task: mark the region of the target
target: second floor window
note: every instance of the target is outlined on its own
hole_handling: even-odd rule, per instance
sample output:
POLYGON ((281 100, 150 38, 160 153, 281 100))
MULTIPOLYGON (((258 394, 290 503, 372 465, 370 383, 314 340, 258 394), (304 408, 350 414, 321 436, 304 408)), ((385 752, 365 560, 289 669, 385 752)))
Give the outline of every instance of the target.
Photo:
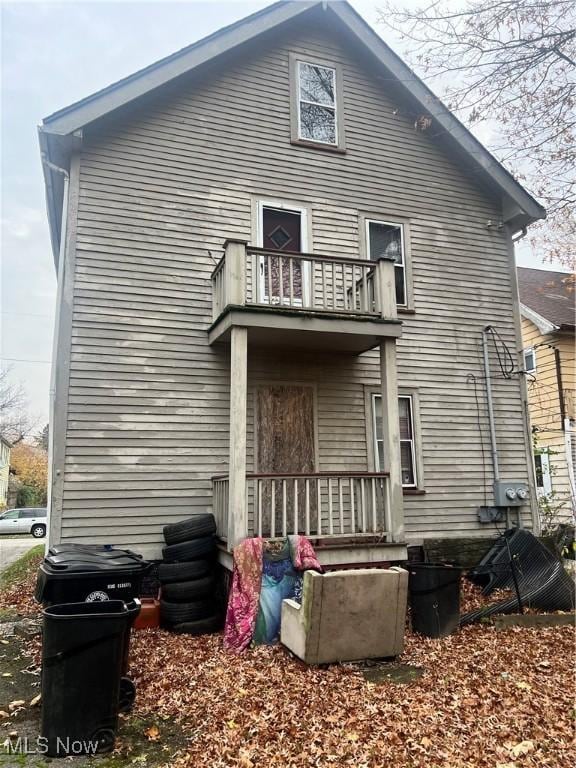
POLYGON ((402 224, 366 219, 366 239, 369 259, 376 260, 383 255, 394 258, 395 264, 395 279, 396 301, 399 306, 407 306, 406 273, 404 231, 402 224))
POLYGON ((336 70, 329 67, 306 62, 299 61, 297 67, 298 89, 298 121, 299 139, 337 146, 338 142, 336 91, 336 70))

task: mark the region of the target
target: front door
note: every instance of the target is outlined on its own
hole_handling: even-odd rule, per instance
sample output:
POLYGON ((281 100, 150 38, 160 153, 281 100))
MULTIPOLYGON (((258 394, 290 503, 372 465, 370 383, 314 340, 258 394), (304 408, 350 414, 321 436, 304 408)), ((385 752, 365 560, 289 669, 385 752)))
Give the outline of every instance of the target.
MULTIPOLYGON (((306 272, 300 259, 294 259, 275 257, 262 257, 260 268, 260 294, 266 303, 302 306, 304 295, 306 272)), ((261 247, 269 251, 281 251, 299 253, 305 251, 305 211, 262 205, 260 214, 261 218, 261 247)))
MULTIPOLYGON (((257 389, 257 466, 259 474, 308 474, 315 472, 314 395, 313 387, 304 385, 267 385, 257 389)), ((263 530, 270 530, 273 487, 275 506, 275 530, 279 533, 282 529, 284 497, 286 502, 286 513, 292 529, 295 509, 295 488, 298 501, 297 519, 299 532, 304 532, 306 513, 306 480, 299 478, 295 487, 293 480, 288 480, 284 483, 267 481, 262 482, 262 504, 263 530)), ((311 483, 308 490, 308 515, 316 508, 315 495, 315 485, 311 483)))

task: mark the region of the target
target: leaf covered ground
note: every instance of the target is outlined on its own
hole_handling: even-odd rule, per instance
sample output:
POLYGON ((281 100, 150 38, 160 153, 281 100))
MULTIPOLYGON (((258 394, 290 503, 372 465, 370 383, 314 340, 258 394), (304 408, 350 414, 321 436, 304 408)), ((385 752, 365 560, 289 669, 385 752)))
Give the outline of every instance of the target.
POLYGON ((220 636, 188 638, 150 630, 136 635, 133 645, 133 664, 139 689, 138 712, 180 722, 189 739, 188 746, 166 764, 175 768, 280 766, 287 768, 346 766, 378 768, 392 764, 398 768, 510 768, 526 766, 564 768, 572 763, 574 708, 572 686, 573 628, 496 630, 488 624, 466 628, 443 640, 428 640, 409 633, 401 662, 423 668, 423 675, 409 684, 367 682, 355 665, 343 665, 320 669, 307 668, 280 647, 260 648, 235 657, 223 651, 220 636))
MULTIPOLYGON (((359 665, 335 665, 321 669, 306 667, 280 647, 262 647, 237 656, 224 652, 220 634, 196 638, 171 634, 161 630, 133 632, 131 667, 139 691, 132 724, 140 722, 144 747, 127 753, 125 765, 139 764, 165 768, 345 768, 385 768, 563 768, 573 764, 574 711, 573 684, 574 631, 572 627, 495 629, 489 622, 465 628, 444 640, 430 640, 407 632, 405 651, 399 662, 422 669, 422 676, 405 678, 409 682, 368 682, 359 665), (169 736, 176 726, 181 737, 175 742, 169 736)), ((0 594, 0 602, 25 614, 38 610, 30 599, 35 574, 31 568, 24 580, 0 594)), ((473 587, 464 586, 465 611, 486 602, 473 587)), ((120 730, 119 751, 123 750, 123 730, 131 725, 127 721, 120 730)))

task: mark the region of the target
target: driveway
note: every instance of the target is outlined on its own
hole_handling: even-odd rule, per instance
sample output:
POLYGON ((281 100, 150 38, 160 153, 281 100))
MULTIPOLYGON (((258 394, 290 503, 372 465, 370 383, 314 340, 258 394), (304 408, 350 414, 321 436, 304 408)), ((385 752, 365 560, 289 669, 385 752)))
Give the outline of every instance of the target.
POLYGON ((30 549, 38 544, 42 543, 46 539, 36 539, 31 536, 0 536, 0 571, 8 566, 30 549))

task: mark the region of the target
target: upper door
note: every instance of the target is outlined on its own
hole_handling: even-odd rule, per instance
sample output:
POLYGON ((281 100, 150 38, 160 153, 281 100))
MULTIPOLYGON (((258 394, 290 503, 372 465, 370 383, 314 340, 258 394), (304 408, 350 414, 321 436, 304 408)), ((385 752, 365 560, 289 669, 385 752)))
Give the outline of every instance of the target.
MULTIPOLYGON (((308 283, 308 264, 303 262, 301 258, 289 256, 284 257, 262 256, 260 262, 260 296, 263 303, 278 304, 289 306, 303 306, 308 283)), ((268 205, 260 202, 259 211, 259 245, 269 251, 282 251, 288 253, 300 253, 306 250, 306 210, 297 207, 268 205)))
POLYGON ((270 250, 280 250, 296 252, 302 252, 302 212, 285 209, 278 209, 262 205, 262 230, 263 248, 270 250))

